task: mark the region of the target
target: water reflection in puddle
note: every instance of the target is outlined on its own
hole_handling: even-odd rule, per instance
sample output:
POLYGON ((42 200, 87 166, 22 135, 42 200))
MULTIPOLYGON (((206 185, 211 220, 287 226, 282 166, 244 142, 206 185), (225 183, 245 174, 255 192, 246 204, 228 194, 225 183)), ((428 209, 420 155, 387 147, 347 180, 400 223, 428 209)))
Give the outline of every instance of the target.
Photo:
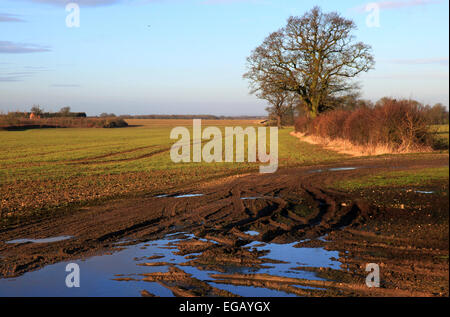
POLYGON ((264 197, 242 197, 239 199, 244 200, 253 200, 260 199, 264 199, 264 197))
POLYGON ((404 189, 404 191, 408 192, 412 192, 422 194, 434 194, 435 192, 435 191, 419 190, 408 189, 404 189))
MULTIPOLYGON (((181 198, 200 197, 205 195, 203 194, 188 194, 176 195, 162 194, 160 195, 154 196, 154 198, 181 198)), ((272 197, 256 196, 253 196, 249 197, 242 197, 239 199, 244 200, 250 200, 263 199, 278 198, 276 197, 272 197)))
POLYGON ((28 239, 26 238, 22 239, 18 239, 7 241, 4 243, 13 244, 33 243, 49 243, 61 241, 73 238, 73 236, 58 236, 56 237, 52 237, 40 239, 28 239))
POLYGON ((173 197, 176 198, 183 198, 196 197, 200 197, 205 195, 203 194, 182 194, 184 195, 178 195, 173 197))
POLYGON ((327 169, 330 171, 341 171, 354 170, 358 168, 355 167, 341 167, 337 168, 333 168, 327 169))
POLYGON ((263 246, 258 246, 259 242, 253 242, 247 246, 254 246, 255 249, 260 250, 269 250, 270 252, 265 258, 275 259, 286 263, 269 264, 274 268, 264 269, 260 269, 257 273, 265 273, 275 275, 297 278, 302 278, 314 280, 318 280, 321 279, 316 277, 314 272, 298 271, 292 271, 291 269, 296 266, 313 267, 324 267, 338 269, 341 263, 330 258, 339 258, 339 254, 338 251, 328 251, 322 248, 295 248, 296 242, 288 244, 281 244, 267 243, 263 246))
POLYGON ((163 195, 158 195, 154 197, 157 198, 163 198, 167 197, 172 198, 182 198, 199 197, 204 196, 204 194, 189 194, 175 195, 161 194, 163 195))
POLYGON ((326 171, 344 171, 355 170, 359 168, 360 167, 337 167, 335 168, 322 169, 308 171, 311 173, 320 173, 326 171))
POLYGON ((239 199, 244 200, 251 200, 264 199, 268 200, 266 199, 275 199, 280 197, 274 196, 254 196, 252 197, 242 197, 239 199))
MULTIPOLYGON (((163 239, 142 243, 132 246, 116 245, 124 249, 114 253, 71 262, 79 264, 80 270, 80 288, 66 288, 65 279, 67 275, 65 268, 69 262, 63 262, 47 266, 37 271, 27 273, 17 278, 0 279, 0 296, 140 296, 140 291, 146 290, 157 296, 173 296, 172 292, 157 283, 141 281, 143 273, 167 272, 169 268, 168 262, 196 278, 208 282, 211 286, 243 296, 294 296, 286 292, 251 286, 237 286, 229 284, 215 283, 209 274, 228 274, 237 273, 244 274, 259 273, 315 280, 322 280, 313 272, 290 269, 297 266, 324 267, 338 268, 341 263, 330 258, 339 258, 337 251, 328 251, 321 248, 293 248, 296 243, 286 244, 263 243, 256 241, 246 246, 251 249, 271 251, 264 257, 281 261, 285 263, 268 263, 266 268, 256 268, 226 265, 222 267, 223 272, 218 272, 211 270, 201 270, 196 267, 179 265, 188 261, 184 256, 174 254, 178 249, 173 249, 173 244, 194 237, 192 234, 170 234, 163 239), (159 266, 143 266, 142 263, 161 262, 159 266), (113 279, 124 277, 134 279, 127 281, 118 281, 113 279)), ((258 233, 249 231, 254 234, 258 233)))

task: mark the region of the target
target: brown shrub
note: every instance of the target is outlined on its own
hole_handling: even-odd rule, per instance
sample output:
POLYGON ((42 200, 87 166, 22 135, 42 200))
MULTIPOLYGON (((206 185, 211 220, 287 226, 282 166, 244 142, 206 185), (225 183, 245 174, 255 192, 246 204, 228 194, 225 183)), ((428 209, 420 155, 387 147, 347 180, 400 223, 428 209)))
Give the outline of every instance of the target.
POLYGON ((348 140, 352 143, 360 145, 367 145, 375 143, 373 139, 373 134, 375 131, 373 128, 374 122, 371 109, 367 108, 361 108, 350 112, 342 126, 343 131, 342 136, 343 138, 348 140))
POLYGON ((304 133, 308 132, 309 128, 309 125, 311 121, 308 117, 304 116, 299 116, 301 117, 296 118, 294 125, 295 129, 295 131, 299 132, 304 133))
POLYGON ((106 128, 111 128, 124 127, 128 126, 127 122, 121 118, 109 118, 105 120, 103 120, 103 127, 106 128))
POLYGON ((391 145, 398 149, 407 150, 422 146, 427 146, 431 145, 432 137, 428 127, 426 114, 424 108, 416 102, 408 100, 385 99, 382 103, 376 106, 373 111, 373 117, 376 124, 374 136, 376 142, 381 143, 386 143, 391 145))
POLYGON ((335 139, 338 138, 342 138, 342 127, 345 121, 349 114, 349 111, 341 110, 335 110, 326 112, 311 122, 311 128, 310 132, 315 135, 325 138, 335 139))

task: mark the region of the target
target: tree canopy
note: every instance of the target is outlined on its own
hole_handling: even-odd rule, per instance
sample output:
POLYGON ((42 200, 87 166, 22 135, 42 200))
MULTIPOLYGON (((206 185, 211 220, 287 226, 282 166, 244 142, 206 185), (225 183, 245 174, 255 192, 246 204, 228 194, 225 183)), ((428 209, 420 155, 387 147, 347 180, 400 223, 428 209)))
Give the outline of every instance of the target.
POLYGON ((370 46, 360 42, 356 42, 352 32, 357 28, 353 21, 346 19, 335 12, 329 13, 323 13, 319 7, 315 7, 301 17, 289 17, 286 26, 268 36, 261 45, 256 48, 247 59, 247 72, 243 75, 250 83, 252 93, 260 92, 270 87, 270 91, 283 91, 295 93, 303 102, 309 115, 313 117, 327 109, 327 98, 335 96, 339 96, 357 88, 352 79, 361 73, 366 72, 373 68, 374 62, 370 46))

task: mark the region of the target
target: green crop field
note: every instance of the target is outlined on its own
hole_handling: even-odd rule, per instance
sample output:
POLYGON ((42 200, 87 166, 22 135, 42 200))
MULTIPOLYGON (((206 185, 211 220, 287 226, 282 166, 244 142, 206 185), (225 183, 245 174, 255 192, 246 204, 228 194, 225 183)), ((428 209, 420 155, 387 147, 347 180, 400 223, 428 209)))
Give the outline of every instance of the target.
MULTIPOLYGON (((170 130, 176 126, 184 126, 192 130, 192 120, 137 120, 128 120, 131 127, 115 129, 34 129, 23 131, 0 131, 0 189, 2 214, 13 215, 25 211, 44 210, 76 204, 128 195, 136 195, 144 192, 157 194, 174 188, 180 185, 258 170, 261 163, 173 163, 170 158, 170 147, 176 140, 170 140, 170 130)), ((289 135, 293 128, 284 128, 279 131, 279 167, 312 164, 335 161, 348 157, 301 141, 289 135)), ((224 126, 257 126, 254 120, 202 120, 202 127, 217 126, 224 130, 224 126)))
POLYGON ((433 133, 435 133, 436 144, 442 149, 447 149, 448 151, 449 143, 449 126, 448 124, 445 124, 441 125, 432 125, 430 128, 433 133))
POLYGON ((400 171, 377 173, 379 174, 362 177, 358 179, 342 180, 335 183, 334 187, 345 190, 351 190, 367 188, 380 187, 405 186, 421 186, 426 185, 433 181, 449 179, 449 167, 440 167, 438 168, 428 168, 417 170, 413 173, 406 171, 400 171))
MULTIPOLYGON (((0 180, 1 210, 2 218, 14 217, 24 213, 40 213, 60 207, 64 207, 120 197, 127 197, 144 193, 153 194, 160 194, 183 185, 244 173, 258 171, 260 165, 267 163, 224 163, 173 163, 170 158, 170 149, 175 140, 170 140, 170 133, 173 127, 182 126, 192 131, 192 120, 133 119, 128 121, 131 127, 114 129, 88 128, 44 129, 32 129, 24 131, 0 131, 0 180)), ((293 127, 287 127, 279 130, 279 168, 291 166, 308 165, 330 162, 337 162, 350 157, 302 141, 289 135, 293 127)), ((218 126, 224 132, 225 126, 258 126, 258 122, 251 120, 202 120, 202 128, 209 126, 218 126)), ((438 126, 440 137, 448 139, 448 126, 438 126)), ((364 183, 372 183, 373 179, 366 179, 364 183)), ((342 184, 354 187, 358 184, 342 184)))

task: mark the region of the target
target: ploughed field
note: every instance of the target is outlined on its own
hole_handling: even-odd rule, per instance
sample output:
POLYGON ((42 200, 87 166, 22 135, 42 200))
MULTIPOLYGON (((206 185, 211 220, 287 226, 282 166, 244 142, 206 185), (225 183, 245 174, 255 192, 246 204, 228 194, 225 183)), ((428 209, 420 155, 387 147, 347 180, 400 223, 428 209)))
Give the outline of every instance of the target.
MULTIPOLYGON (((289 135, 290 128, 281 130, 279 136, 279 170, 273 174, 258 174, 259 163, 172 163, 169 154, 171 144, 176 141, 168 138, 173 126, 191 126, 191 120, 129 120, 133 127, 113 130, 95 129, 61 129, 0 132, 3 147, 0 156, 1 172, 2 224, 0 238, 0 295, 27 295, 235 296, 448 296, 448 153, 434 153, 358 158, 342 155, 300 141, 289 135), (75 261, 80 264, 82 288, 72 291, 64 286, 65 264, 75 261), (381 288, 368 288, 365 284, 367 262, 380 266, 381 288)), ((256 124, 249 121, 205 121, 202 126, 244 126, 256 124)))

